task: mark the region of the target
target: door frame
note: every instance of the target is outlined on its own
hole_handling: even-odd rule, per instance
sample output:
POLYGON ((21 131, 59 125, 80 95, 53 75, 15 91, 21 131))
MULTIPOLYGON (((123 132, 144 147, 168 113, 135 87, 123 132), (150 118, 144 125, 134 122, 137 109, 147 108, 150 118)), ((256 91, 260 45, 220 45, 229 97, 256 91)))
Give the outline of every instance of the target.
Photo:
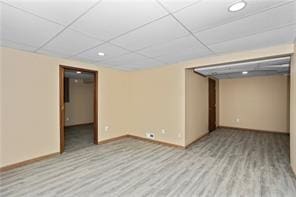
POLYGON ((208 105, 209 120, 208 124, 209 124, 208 126, 209 132, 214 131, 217 127, 217 117, 216 119, 217 113, 216 115, 217 111, 216 108, 217 104, 216 106, 217 101, 216 96, 216 80, 209 78, 208 81, 209 87, 208 92, 209 90, 208 94, 209 98, 208 102, 210 102, 208 103, 209 107, 208 105), (214 102, 214 109, 211 109, 211 105, 210 104, 211 96, 212 92, 211 91, 211 87, 210 83, 213 83, 214 84, 213 88, 214 86, 214 95, 215 93, 214 102), (215 126, 212 128, 211 124, 212 118, 214 118, 215 126), (211 114, 211 110, 214 110, 214 115, 216 116, 212 117, 211 114))
POLYGON ((63 65, 59 65, 59 104, 60 124, 60 153, 64 153, 64 143, 65 137, 64 139, 65 127, 65 115, 64 94, 64 80, 65 70, 69 70, 85 72, 92 73, 94 74, 94 96, 93 103, 94 101, 93 108, 93 120, 94 124, 93 135, 93 142, 94 144, 98 144, 98 71, 83 68, 67 66, 63 65))

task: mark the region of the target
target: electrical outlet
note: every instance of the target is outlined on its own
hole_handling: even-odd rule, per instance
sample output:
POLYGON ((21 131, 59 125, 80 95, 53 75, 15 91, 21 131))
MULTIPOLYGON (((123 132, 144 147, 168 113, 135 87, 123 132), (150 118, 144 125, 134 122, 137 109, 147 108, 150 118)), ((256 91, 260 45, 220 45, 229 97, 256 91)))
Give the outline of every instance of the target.
POLYGON ((178 138, 181 138, 182 136, 182 134, 180 132, 178 135, 178 138))
POLYGON ((236 118, 236 121, 237 123, 241 121, 240 120, 239 118, 236 118))
POLYGON ((71 119, 68 117, 66 117, 66 121, 69 121, 71 119))
POLYGON ((146 136, 147 138, 151 139, 155 139, 155 133, 148 133, 147 131, 146 136))
POLYGON ((165 129, 161 129, 161 133, 164 134, 166 133, 166 130, 165 129))
POLYGON ((105 131, 107 132, 109 130, 109 126, 105 126, 105 131))

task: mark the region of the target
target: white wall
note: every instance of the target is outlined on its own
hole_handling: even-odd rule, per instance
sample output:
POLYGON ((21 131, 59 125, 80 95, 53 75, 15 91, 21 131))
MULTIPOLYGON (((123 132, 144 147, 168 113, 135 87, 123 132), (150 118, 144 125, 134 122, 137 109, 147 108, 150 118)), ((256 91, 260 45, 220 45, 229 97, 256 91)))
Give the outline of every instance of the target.
POLYGON ((69 79, 69 102, 65 102, 65 126, 77 125, 82 124, 93 123, 93 115, 94 113, 93 109, 94 99, 94 83, 85 83, 81 80, 69 79))

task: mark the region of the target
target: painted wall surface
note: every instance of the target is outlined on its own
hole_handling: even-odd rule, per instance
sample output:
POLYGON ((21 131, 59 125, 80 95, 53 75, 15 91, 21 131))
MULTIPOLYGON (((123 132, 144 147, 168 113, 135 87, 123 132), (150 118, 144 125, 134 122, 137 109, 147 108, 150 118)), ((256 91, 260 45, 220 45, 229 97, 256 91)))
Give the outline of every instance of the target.
POLYGON ((291 79, 290 96, 290 153, 291 165, 294 172, 296 175, 296 43, 295 45, 295 52, 293 56, 292 55, 291 68, 291 74, 290 81, 291 79))
POLYGON ((94 90, 94 83, 83 83, 83 81, 82 80, 78 80, 70 79, 69 82, 69 102, 65 102, 65 126, 77 125, 80 124, 93 123, 93 116, 94 90))
POLYGON ((288 76, 276 75, 275 76, 253 77, 233 79, 224 79, 219 81, 220 89, 219 87, 220 113, 220 126, 224 126, 245 128, 269 131, 274 131, 288 133, 289 129, 289 80, 288 76))
POLYGON ((127 100, 127 93, 121 89, 127 89, 128 74, 124 72, 93 66, 83 63, 60 59, 11 49, 1 48, 2 59, 1 60, 2 78, 2 97, 3 107, 1 111, 3 119, 1 126, 1 150, 0 167, 45 155, 57 152, 59 151, 59 64, 99 70, 99 89, 98 93, 99 103, 99 141, 119 136, 128 129, 128 124, 124 118, 128 109, 126 104, 127 100), (104 128, 106 124, 110 125, 109 131, 105 133, 104 128))
MULTIPOLYGON (((2 128, 3 128, 2 119, 3 110, 2 105, 3 101, 2 96, 3 84, 2 79, 3 81, 3 69, 2 62, 3 56, 2 58, 2 53, 0 53, 0 159, 1 161, 2 143, 3 140, 2 135, 3 135, 2 128)), ((1 162, 0 165, 1 167, 1 162)))
POLYGON ((186 87, 185 86, 186 95, 185 93, 186 98, 185 102, 186 112, 185 120, 186 118, 185 127, 185 145, 188 145, 197 139, 208 133, 208 98, 209 100, 208 93, 208 78, 202 76, 197 74, 191 69, 186 69, 185 83, 186 87))
POLYGON ((185 104, 186 106, 185 97, 185 68, 189 68, 239 61, 290 54, 294 51, 294 45, 284 45, 262 49, 226 54, 202 58, 190 61, 162 67, 131 72, 129 81, 130 101, 130 107, 128 111, 130 114, 130 129, 128 133, 139 136, 144 137, 146 132, 152 132, 156 133, 156 140, 172 143, 183 146, 185 146, 185 104), (165 128, 167 134, 163 135, 160 130, 165 128))
POLYGON ((98 135, 99 141, 127 134, 142 136, 147 132, 151 131, 156 133, 156 139, 162 141, 185 146, 185 140, 185 68, 189 68, 242 60, 294 53, 294 45, 284 45, 275 47, 229 54, 225 54, 209 57, 157 68, 131 72, 123 72, 78 62, 9 49, 1 48, 1 66, 3 74, 2 87, 2 97, 3 107, 1 111, 3 119, 1 126, 1 154, 0 167, 26 160, 53 153, 59 151, 59 113, 58 109, 59 103, 59 64, 82 67, 99 71, 99 128, 98 135), (109 125, 109 130, 105 132, 104 127, 109 125), (162 135, 161 129, 165 129, 166 133, 162 135))
POLYGON ((154 132, 157 140, 184 146, 184 130, 185 112, 183 106, 185 97, 184 93, 185 93, 184 89, 185 85, 183 84, 185 75, 182 76, 179 71, 181 69, 174 67, 167 67, 163 68, 153 69, 133 72, 130 75, 130 109, 127 113, 131 114, 131 125, 129 133, 136 136, 145 137, 146 132, 154 132), (165 128, 165 133, 160 132, 165 128))

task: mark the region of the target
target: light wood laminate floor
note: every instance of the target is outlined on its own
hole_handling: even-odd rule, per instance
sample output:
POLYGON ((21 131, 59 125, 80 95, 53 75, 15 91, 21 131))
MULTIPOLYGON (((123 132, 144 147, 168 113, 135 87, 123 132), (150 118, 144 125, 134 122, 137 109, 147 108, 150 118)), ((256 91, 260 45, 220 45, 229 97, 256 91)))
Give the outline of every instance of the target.
POLYGON ((1 196, 96 196, 182 196, 186 197, 193 196, 221 196, 225 197, 238 196, 256 197, 263 196, 275 196, 296 197, 296 178, 289 165, 289 135, 263 133, 247 131, 216 130, 185 150, 174 148, 133 139, 124 139, 105 144, 85 147, 81 149, 67 152, 60 156, 2 173, 0 190, 1 196))

